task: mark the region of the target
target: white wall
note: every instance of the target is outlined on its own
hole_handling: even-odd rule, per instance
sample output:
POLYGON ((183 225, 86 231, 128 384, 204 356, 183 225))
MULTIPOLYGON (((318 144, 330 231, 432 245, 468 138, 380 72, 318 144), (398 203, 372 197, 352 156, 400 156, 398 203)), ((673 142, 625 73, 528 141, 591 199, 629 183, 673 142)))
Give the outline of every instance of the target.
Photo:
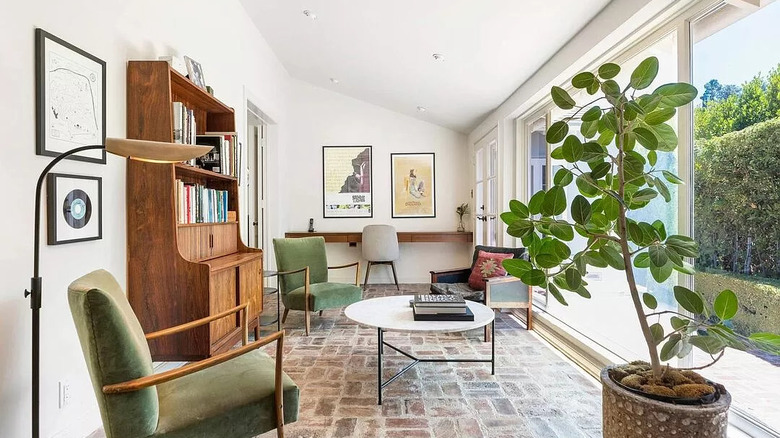
MULTIPOLYGON (((107 135, 125 137, 125 62, 130 59, 154 59, 163 54, 186 54, 202 63, 207 82, 215 88, 217 97, 236 109, 237 125, 244 126, 243 84, 260 100, 255 102, 282 127, 285 122, 288 75, 236 0, 211 1, 207 0, 104 0, 99 2, 88 0, 28 0, 24 1, 4 1, 0 15, 0 83, 3 91, 0 100, 0 130, 3 134, 0 179, 6 213, 0 216, 0 278, 4 279, 0 293, 0 436, 12 438, 30 436, 30 303, 22 294, 32 273, 33 197, 36 175, 51 159, 35 155, 34 58, 34 28, 39 27, 85 50, 107 62, 107 135)), ((42 248, 41 270, 44 281, 42 320, 42 437, 83 437, 98 427, 100 422, 97 407, 66 300, 66 287, 75 278, 97 268, 109 269, 124 285, 126 276, 125 201, 125 162, 109 155, 107 166, 66 161, 56 168, 61 172, 102 176, 103 180, 103 240, 42 248), (70 381, 73 400, 66 410, 58 410, 57 384, 61 380, 70 381)), ((278 141, 284 142, 284 132, 280 129, 278 141)))
MULTIPOLYGON (((390 224, 400 231, 455 231, 457 227, 456 207, 465 201, 473 204, 469 191, 471 186, 466 137, 454 131, 406 116, 294 79, 291 89, 289 135, 280 162, 282 208, 281 231, 306 231, 309 218, 314 218, 316 231, 359 231, 367 224, 390 224), (322 149, 323 145, 371 145, 373 154, 373 199, 374 217, 364 219, 341 218, 322 219, 322 149), (396 152, 434 152, 436 164, 436 218, 391 219, 390 166, 390 154, 396 152)), ((469 266, 472 249, 471 245, 452 243, 401 243, 401 258, 396 264, 400 282, 429 282, 429 270, 469 266)), ((360 246, 353 249, 344 244, 328 244, 329 263, 333 265, 357 260, 360 256, 360 246)), ((392 278, 385 267, 372 268, 371 282, 389 282, 392 278)), ((351 272, 334 273, 333 278, 348 279, 351 272)))

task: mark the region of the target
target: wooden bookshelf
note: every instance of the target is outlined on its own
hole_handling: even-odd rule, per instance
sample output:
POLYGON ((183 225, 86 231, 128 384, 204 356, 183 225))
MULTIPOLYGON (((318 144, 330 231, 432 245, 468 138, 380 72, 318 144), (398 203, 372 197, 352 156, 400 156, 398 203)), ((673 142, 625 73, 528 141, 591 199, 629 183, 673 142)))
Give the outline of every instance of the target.
MULTIPOLYGON (((249 302, 251 315, 256 317, 262 310, 263 277, 262 272, 263 253, 259 249, 249 248, 240 240, 240 222, 181 224, 177 222, 176 179, 228 192, 228 208, 235 211, 238 219, 239 194, 237 178, 182 164, 165 164, 147 163, 130 159, 127 163, 127 194, 128 298, 145 332, 156 331, 218 313, 244 302, 249 302)), ((129 61, 127 68, 127 138, 173 142, 173 102, 178 101, 194 111, 198 135, 207 132, 235 132, 235 118, 233 110, 174 70, 164 61, 129 61)), ((198 360, 229 349, 241 339, 240 322, 235 314, 187 332, 150 341, 153 360, 198 360)), ((250 320, 250 329, 257 325, 257 317, 250 320)))

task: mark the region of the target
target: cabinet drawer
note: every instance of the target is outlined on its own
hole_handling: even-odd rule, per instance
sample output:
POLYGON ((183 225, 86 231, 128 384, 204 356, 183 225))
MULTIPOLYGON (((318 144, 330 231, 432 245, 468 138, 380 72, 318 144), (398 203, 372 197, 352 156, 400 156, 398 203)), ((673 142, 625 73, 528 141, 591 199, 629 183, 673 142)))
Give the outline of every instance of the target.
POLYGON ((238 223, 228 223, 226 224, 212 225, 209 227, 211 235, 211 251, 209 257, 212 258, 234 253, 238 251, 237 243, 238 229, 238 223))
POLYGON ((211 253, 210 242, 210 227, 206 226, 178 226, 178 248, 181 255, 186 259, 192 261, 198 261, 209 258, 211 253))

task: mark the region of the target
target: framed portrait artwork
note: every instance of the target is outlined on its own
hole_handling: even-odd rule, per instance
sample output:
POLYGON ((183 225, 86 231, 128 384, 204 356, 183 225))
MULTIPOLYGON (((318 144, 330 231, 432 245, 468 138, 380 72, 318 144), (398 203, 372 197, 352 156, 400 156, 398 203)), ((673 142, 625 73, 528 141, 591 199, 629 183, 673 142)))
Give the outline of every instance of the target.
POLYGON ((189 79, 197 86, 205 90, 206 86, 205 80, 201 64, 198 62, 187 56, 184 57, 189 79))
POLYGON ((55 245, 93 240, 98 240, 102 238, 102 178, 98 177, 52 173, 47 176, 47 223, 48 245, 55 245))
POLYGON ((391 153, 391 186, 392 218, 413 218, 436 217, 435 184, 435 153, 391 153))
POLYGON ((372 197, 372 146, 323 146, 323 218, 373 218, 372 197))
MULTIPOLYGON (((57 156, 66 151, 80 146, 105 144, 106 123, 106 63, 98 58, 39 28, 35 32, 36 56, 36 154, 47 156, 57 156)), ((106 150, 91 150, 67 157, 69 159, 106 164, 106 150)))

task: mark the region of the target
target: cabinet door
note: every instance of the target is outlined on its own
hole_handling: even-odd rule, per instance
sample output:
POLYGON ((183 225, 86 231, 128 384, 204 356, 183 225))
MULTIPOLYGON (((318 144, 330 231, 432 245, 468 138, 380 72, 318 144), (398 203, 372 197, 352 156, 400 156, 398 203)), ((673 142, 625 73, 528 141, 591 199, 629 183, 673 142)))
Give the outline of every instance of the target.
POLYGON ((263 287, 262 264, 262 258, 257 259, 244 264, 239 267, 239 282, 240 296, 241 302, 249 302, 249 320, 251 321, 261 313, 263 308, 263 287))
POLYGON ((211 246, 211 250, 210 257, 214 258, 233 253, 238 251, 237 243, 238 233, 237 224, 235 223, 211 225, 210 230, 211 236, 210 240, 211 246))
MULTIPOLYGON (((209 298, 210 310, 210 314, 213 315, 235 307, 238 304, 236 291, 237 287, 236 269, 227 269, 210 274, 210 294, 209 298)), ((232 314, 210 323, 210 336, 212 344, 233 331, 240 326, 238 322, 240 317, 238 314, 232 314)))
POLYGON ((210 245, 210 227, 206 226, 178 226, 178 248, 181 255, 186 259, 192 261, 199 261, 209 258, 211 250, 210 245))

